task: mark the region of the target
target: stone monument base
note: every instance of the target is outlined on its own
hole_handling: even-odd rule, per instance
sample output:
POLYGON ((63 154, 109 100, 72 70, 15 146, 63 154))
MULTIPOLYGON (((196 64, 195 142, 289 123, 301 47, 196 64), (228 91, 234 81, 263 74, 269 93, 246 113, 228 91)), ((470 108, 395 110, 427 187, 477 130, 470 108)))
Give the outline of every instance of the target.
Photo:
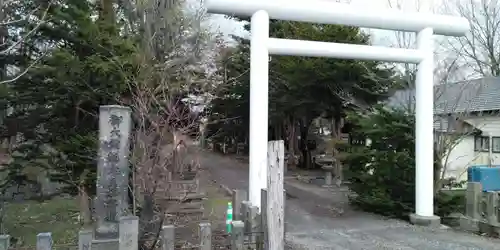
POLYGON ((101 222, 100 224, 99 222, 95 230, 95 238, 98 239, 114 239, 118 237, 118 223, 108 222, 101 222))
POLYGON ((441 220, 439 216, 422 216, 415 214, 410 214, 410 222, 415 225, 430 227, 434 227, 437 228, 441 226, 441 220))

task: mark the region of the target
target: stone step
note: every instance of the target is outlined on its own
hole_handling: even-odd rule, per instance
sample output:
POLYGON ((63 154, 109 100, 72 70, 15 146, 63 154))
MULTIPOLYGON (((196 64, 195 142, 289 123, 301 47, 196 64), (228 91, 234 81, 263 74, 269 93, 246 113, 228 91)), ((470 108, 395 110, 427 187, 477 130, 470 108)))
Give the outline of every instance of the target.
POLYGON ((167 209, 166 214, 200 214, 204 213, 204 208, 191 208, 187 209, 167 209))
POLYGON ((172 193, 161 199, 168 201, 177 201, 196 200, 201 200, 207 197, 205 193, 182 193, 172 194, 172 193))

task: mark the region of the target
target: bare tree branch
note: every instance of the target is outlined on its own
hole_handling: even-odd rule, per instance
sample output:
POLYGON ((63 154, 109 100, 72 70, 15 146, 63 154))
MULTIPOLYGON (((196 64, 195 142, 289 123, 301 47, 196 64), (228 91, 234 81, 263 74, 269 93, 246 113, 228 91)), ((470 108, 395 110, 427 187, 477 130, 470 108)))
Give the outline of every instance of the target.
MULTIPOLYGON (((8 46, 0 51, 0 56, 5 56, 11 53, 18 48, 21 44, 26 42, 42 25, 46 23, 47 15, 52 2, 49 2, 35 27, 29 30, 28 32, 8 46)), ((25 21, 22 19, 17 20, 5 21, 7 17, 4 11, 5 7, 9 5, 13 1, 0 0, 0 28, 6 32, 8 32, 8 28, 7 25, 11 25, 20 22, 25 21)), ((7 84, 16 81, 28 72, 32 68, 45 56, 47 52, 45 52, 37 58, 29 65, 23 70, 10 79, 0 81, 0 84, 7 84)), ((40 7, 35 9, 31 13, 26 14, 26 18, 29 19, 42 9, 40 7)), ((6 40, 2 38, 0 41, 1 42, 0 47, 3 47, 7 45, 6 40)), ((5 68, 2 70, 6 70, 5 68)))
POLYGON ((21 72, 18 74, 13 78, 7 80, 1 81, 0 80, 0 84, 8 84, 16 81, 19 79, 28 72, 29 72, 30 69, 37 65, 37 63, 49 52, 47 51, 37 58, 21 72))
MULTIPOLYGON (((130 95, 119 100, 132 108, 135 124, 134 128, 132 165, 134 170, 133 185, 131 189, 134 194, 134 204, 141 206, 141 218, 146 224, 159 223, 152 217, 159 217, 160 221, 173 219, 165 216, 169 207, 164 201, 173 192, 171 181, 187 170, 197 174, 198 166, 195 153, 189 151, 190 142, 198 136, 200 114, 193 111, 193 105, 197 105, 200 100, 210 95, 222 79, 217 70, 220 65, 216 56, 220 49, 218 38, 201 25, 205 17, 201 9, 186 9, 185 1, 163 0, 149 0, 143 1, 119 0, 119 7, 125 13, 127 32, 141 34, 142 40, 138 48, 140 52, 137 59, 139 67, 133 78, 127 80, 130 95), (149 208, 154 211, 154 216, 142 219, 142 213, 149 208)), ((153 248, 158 238, 160 227, 156 227, 140 237, 150 242, 149 247, 153 248)), ((124 76, 129 75, 124 68, 124 76)))
POLYGON ((468 19, 471 25, 471 30, 467 36, 450 39, 449 45, 460 59, 459 63, 469 68, 475 76, 500 76, 500 2, 493 0, 456 0, 458 1, 445 2, 445 10, 453 14, 457 14, 468 19))

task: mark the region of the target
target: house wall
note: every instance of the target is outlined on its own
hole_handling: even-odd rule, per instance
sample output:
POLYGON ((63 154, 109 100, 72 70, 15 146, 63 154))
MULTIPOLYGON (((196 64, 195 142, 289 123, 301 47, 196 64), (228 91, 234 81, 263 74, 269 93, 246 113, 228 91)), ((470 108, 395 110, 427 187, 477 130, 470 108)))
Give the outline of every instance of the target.
MULTIPOLYGON (((494 137, 500 136, 500 117, 496 115, 494 116, 471 117, 465 120, 468 123, 474 126, 479 130, 483 131, 483 136, 488 136, 490 135, 494 137)), ((474 165, 482 165, 489 164, 489 152, 476 152, 477 156, 474 161, 474 165)), ((500 153, 492 153, 492 165, 500 165, 500 153)), ((473 149, 474 141, 472 141, 472 147, 473 149)))
MULTIPOLYGON (((459 139, 460 140, 443 160, 443 164, 447 168, 445 176, 448 177, 453 177, 460 181, 467 181, 467 167, 474 165, 485 165, 489 164, 489 152, 474 152, 474 135, 469 135, 459 139)), ((500 136, 500 116, 482 116, 480 117, 470 117, 463 120, 467 123, 482 131, 484 136, 500 136)), ((492 153, 492 161, 493 165, 500 165, 500 153, 492 153)))
POLYGON ((493 116, 485 116, 469 117, 463 120, 468 123, 472 125, 483 132, 483 134, 488 135, 488 133, 490 133, 494 136, 500 136, 500 116, 497 115, 493 116))
POLYGON ((467 180, 467 168, 475 163, 476 159, 478 156, 477 152, 474 152, 474 136, 470 135, 459 139, 460 140, 452 149, 442 160, 442 164, 446 167, 445 178, 455 177, 458 181, 463 181, 467 180))

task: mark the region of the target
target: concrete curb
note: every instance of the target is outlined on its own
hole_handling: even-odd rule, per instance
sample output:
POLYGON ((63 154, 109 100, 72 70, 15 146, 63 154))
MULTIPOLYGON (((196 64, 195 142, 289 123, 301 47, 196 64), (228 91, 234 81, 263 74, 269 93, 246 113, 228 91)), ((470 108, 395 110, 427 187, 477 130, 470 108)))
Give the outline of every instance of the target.
MULTIPOLYGON (((225 194, 226 195, 232 197, 233 193, 233 189, 232 189, 227 186, 223 184, 219 184, 219 186, 225 194)), ((285 190, 287 197, 285 198, 298 198, 294 195, 293 195, 285 189, 285 190)), ((286 186, 286 181, 285 184, 286 186)))

